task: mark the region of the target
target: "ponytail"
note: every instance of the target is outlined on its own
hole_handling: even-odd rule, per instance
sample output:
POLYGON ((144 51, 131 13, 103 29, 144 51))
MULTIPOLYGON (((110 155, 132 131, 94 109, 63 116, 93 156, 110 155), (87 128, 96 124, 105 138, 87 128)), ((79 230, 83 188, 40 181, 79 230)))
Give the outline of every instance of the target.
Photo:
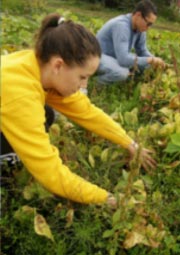
POLYGON ((52 13, 54 14, 47 15, 43 20, 40 28, 35 38, 36 39, 35 46, 35 50, 37 58, 41 60, 44 63, 48 62, 52 56, 58 56, 62 57, 66 64, 70 65, 77 64, 82 66, 90 55, 100 57, 101 53, 100 47, 98 42, 95 36, 88 30, 84 26, 77 24, 70 20, 65 21, 63 17, 56 13, 52 13))

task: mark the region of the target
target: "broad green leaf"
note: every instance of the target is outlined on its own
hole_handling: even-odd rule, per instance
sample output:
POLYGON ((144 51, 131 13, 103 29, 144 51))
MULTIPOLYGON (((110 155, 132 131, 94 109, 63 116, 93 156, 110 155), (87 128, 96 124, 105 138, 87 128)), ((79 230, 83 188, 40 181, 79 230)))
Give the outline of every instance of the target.
POLYGON ((123 169, 122 172, 122 173, 124 180, 126 180, 127 182, 129 175, 129 173, 123 169))
POLYGON ((113 225, 115 225, 118 221, 119 223, 121 213, 120 209, 119 209, 113 214, 112 221, 113 225))
POLYGON ((114 230, 112 229, 110 230, 108 230, 104 231, 103 236, 103 238, 107 238, 110 237, 114 235, 114 230))
POLYGON ((149 188, 153 185, 153 181, 151 177, 148 175, 143 175, 142 178, 146 186, 150 187, 149 188))
POLYGON ((180 146, 180 133, 176 133, 171 135, 171 140, 174 145, 180 146))
POLYGON ((165 150, 165 152, 167 152, 171 154, 172 153, 180 152, 180 146, 176 145, 171 142, 169 142, 165 150))

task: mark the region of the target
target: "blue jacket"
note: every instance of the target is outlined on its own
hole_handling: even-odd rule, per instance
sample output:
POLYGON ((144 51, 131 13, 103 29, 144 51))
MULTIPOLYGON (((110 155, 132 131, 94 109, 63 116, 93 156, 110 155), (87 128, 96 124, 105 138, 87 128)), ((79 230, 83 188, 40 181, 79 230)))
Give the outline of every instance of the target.
POLYGON ((97 34, 97 38, 100 44, 102 51, 102 53, 108 55, 117 59, 120 66, 129 68, 134 66, 134 63, 137 63, 139 67, 144 67, 148 66, 147 57, 152 55, 148 50, 146 46, 146 32, 137 32, 133 31, 132 26, 132 14, 124 14, 126 15, 121 15, 114 18, 105 23, 103 27, 99 30, 97 34), (134 53, 132 53, 132 49, 134 49, 134 53))

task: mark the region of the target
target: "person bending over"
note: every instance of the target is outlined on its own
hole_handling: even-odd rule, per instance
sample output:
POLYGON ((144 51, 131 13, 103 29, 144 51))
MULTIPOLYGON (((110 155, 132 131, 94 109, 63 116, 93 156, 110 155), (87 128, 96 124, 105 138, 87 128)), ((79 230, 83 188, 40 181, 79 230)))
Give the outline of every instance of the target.
MULTIPOLYGON (((47 105, 66 116, 83 127, 127 149, 132 157, 136 153, 137 145, 125 132, 118 123, 114 122, 108 115, 91 103, 87 96, 80 91, 80 87, 86 87, 89 78, 96 70, 99 64, 101 53, 99 44, 95 36, 84 27, 69 20, 65 21, 59 14, 54 13, 48 15, 43 19, 42 24, 36 36, 36 40, 34 49, 23 50, 2 56, 1 63, 1 130, 4 136, 27 169, 34 177, 39 182, 51 192, 57 195, 82 203, 93 203, 97 204, 108 203, 110 206, 116 203, 114 196, 104 189, 87 181, 74 173, 63 163, 59 155, 58 149, 50 143, 49 135, 46 131, 46 110, 44 106, 47 105)), ((144 167, 155 167, 155 162, 145 148, 141 151, 142 155, 144 167)))

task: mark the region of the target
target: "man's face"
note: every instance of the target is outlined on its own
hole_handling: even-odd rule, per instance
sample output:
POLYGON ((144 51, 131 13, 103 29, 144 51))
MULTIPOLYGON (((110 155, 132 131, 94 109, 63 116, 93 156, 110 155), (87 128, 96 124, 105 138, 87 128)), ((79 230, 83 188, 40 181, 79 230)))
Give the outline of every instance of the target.
POLYGON ((151 13, 150 13, 146 16, 142 14, 144 13, 138 12, 136 14, 136 29, 138 32, 142 32, 147 31, 149 27, 151 27, 154 23, 156 21, 157 17, 155 14, 151 13))

